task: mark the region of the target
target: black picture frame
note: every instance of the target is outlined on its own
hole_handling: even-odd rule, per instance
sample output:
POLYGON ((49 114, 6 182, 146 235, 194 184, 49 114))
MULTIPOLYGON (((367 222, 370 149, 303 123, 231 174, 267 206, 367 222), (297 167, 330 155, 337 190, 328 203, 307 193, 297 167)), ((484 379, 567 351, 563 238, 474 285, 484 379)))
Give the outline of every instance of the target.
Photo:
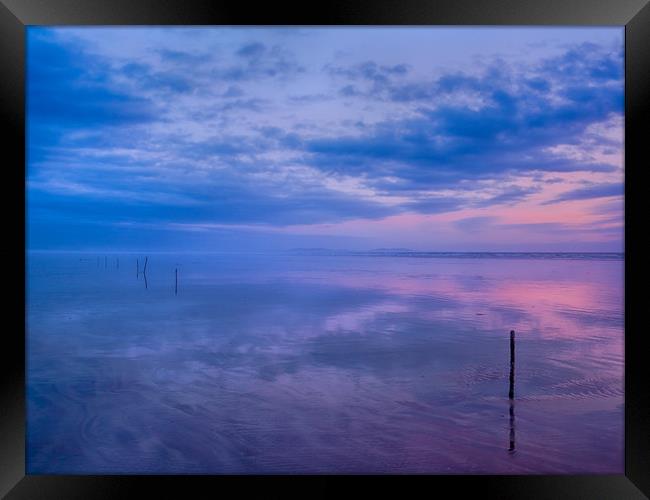
POLYGON ((25 475, 25 87, 25 27, 29 25, 255 25, 259 24, 304 25, 610 25, 625 26, 625 167, 625 471, 624 475, 546 476, 375 476, 363 481, 364 494, 369 489, 402 496, 407 485, 420 487, 431 496, 444 490, 456 496, 477 495, 482 497, 543 499, 560 498, 642 499, 650 497, 650 392, 645 384, 650 371, 642 345, 644 310, 642 282, 646 249, 638 230, 646 212, 639 179, 647 162, 645 130, 650 129, 650 5, 647 0, 433 0, 370 1, 340 0, 283 7, 274 1, 252 5, 248 2, 181 0, 0 0, 0 103, 5 131, 4 163, 5 243, 2 247, 3 302, 5 324, 0 351, 0 495, 10 499, 75 498, 130 498, 144 494, 167 498, 190 497, 186 489, 202 488, 210 497, 224 494, 224 487, 236 488, 238 496, 251 488, 266 496, 285 496, 290 491, 307 496, 345 494, 358 476, 303 476, 299 477, 257 476, 61 476, 25 475))

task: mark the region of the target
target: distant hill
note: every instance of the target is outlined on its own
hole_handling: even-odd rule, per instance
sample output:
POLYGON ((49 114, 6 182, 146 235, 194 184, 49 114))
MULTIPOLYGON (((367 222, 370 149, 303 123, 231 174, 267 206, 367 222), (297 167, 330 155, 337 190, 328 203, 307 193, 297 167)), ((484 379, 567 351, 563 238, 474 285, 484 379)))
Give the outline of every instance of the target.
POLYGON ((397 248, 378 248, 367 250, 331 249, 333 248, 315 247, 309 247, 305 248, 292 248, 288 252, 306 253, 349 254, 380 253, 395 253, 414 252, 416 251, 408 248, 395 247, 397 248))
POLYGON ((368 251, 373 252, 415 252, 415 250, 407 248, 396 247, 394 248, 378 248, 370 250, 368 251))
POLYGON ((624 259, 624 253, 610 252, 476 252, 462 252, 420 251, 400 247, 398 248, 378 248, 371 250, 354 250, 319 248, 295 248, 288 251, 300 255, 326 256, 392 257, 411 258, 466 258, 475 259, 479 258, 502 259, 558 259, 581 260, 619 260, 624 259))

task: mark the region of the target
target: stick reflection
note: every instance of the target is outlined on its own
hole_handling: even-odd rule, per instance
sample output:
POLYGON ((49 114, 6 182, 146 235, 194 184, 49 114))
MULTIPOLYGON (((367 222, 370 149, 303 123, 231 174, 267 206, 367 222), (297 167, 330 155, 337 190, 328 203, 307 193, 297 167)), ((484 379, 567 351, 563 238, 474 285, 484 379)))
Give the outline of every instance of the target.
POLYGON ((515 421, 514 406, 514 402, 511 398, 509 401, 509 425, 510 429, 509 440, 509 446, 508 451, 512 454, 515 450, 515 421))
POLYGON ((510 364, 509 387, 509 423, 510 429, 509 452, 513 453, 515 450, 515 429, 514 422, 515 424, 514 407, 514 387, 515 365, 515 333, 513 329, 510 333, 510 364))

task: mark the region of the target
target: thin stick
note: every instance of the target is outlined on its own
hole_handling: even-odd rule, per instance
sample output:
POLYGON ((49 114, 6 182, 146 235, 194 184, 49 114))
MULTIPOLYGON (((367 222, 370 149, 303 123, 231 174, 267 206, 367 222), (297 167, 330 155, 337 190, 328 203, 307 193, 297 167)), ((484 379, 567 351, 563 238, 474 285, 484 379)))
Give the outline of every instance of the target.
POLYGON ((515 331, 511 329, 510 336, 510 368, 509 391, 509 399, 514 399, 514 392, 515 358, 515 331))
POLYGON ((145 257, 145 260, 143 270, 143 274, 146 274, 146 269, 147 265, 148 257, 145 257))

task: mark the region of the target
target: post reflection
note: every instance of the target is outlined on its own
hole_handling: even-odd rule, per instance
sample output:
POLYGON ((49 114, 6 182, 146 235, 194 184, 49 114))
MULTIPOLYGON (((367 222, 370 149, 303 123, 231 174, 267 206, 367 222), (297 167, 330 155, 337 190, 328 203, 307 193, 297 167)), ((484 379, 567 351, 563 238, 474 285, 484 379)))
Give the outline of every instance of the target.
POLYGON ((509 401, 509 446, 508 451, 513 454, 515 450, 515 421, 514 406, 514 402, 511 398, 509 401))
POLYGON ((510 363, 509 386, 509 415, 510 435, 509 452, 515 452, 515 433, 514 424, 515 420, 514 411, 514 387, 515 365, 515 330, 510 330, 510 363))

